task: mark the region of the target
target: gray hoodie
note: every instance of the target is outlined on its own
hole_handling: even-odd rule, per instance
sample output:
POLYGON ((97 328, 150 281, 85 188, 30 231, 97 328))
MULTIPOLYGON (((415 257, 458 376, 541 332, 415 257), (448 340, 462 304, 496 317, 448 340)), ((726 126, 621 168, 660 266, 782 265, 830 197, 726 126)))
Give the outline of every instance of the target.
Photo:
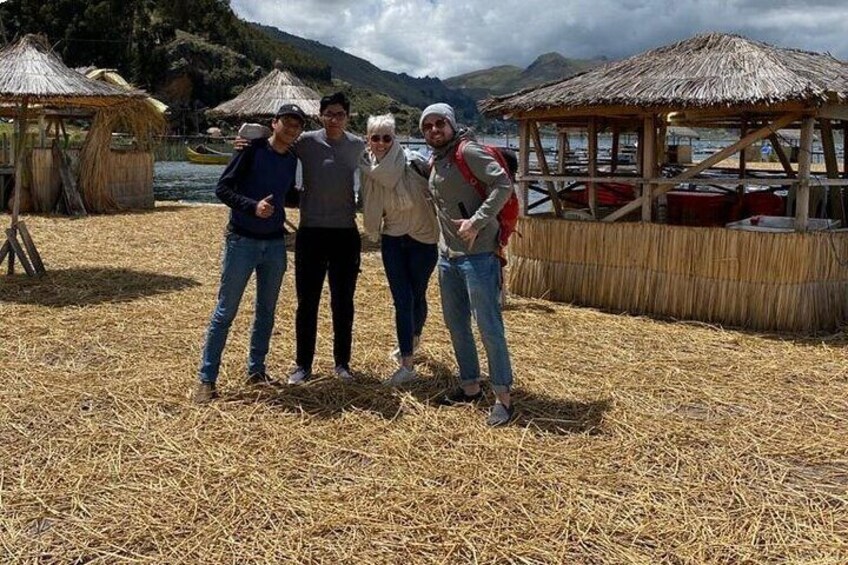
POLYGON ((430 188, 433 193, 440 227, 439 250, 443 256, 455 257, 496 251, 499 226, 496 217, 511 195, 513 188, 510 178, 497 161, 476 142, 467 130, 460 130, 448 144, 440 148, 433 148, 435 161, 430 176, 430 188), (483 200, 473 186, 467 182, 454 161, 456 146, 463 139, 469 139, 463 150, 463 155, 471 171, 486 189, 487 197, 483 200), (462 211, 463 206, 479 233, 470 249, 457 235, 457 227, 450 221, 464 219, 462 211))

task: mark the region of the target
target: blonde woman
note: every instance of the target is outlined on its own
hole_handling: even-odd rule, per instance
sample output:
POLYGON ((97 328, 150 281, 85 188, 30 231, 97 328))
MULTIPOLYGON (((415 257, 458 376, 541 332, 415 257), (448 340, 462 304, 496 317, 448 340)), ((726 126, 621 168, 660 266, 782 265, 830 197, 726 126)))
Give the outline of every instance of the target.
POLYGON ((366 148, 360 167, 365 233, 371 240, 381 242, 382 258, 394 304, 398 348, 391 354, 400 365, 385 383, 391 385, 401 385, 416 378, 413 355, 419 344, 427 313, 426 293, 429 280, 437 262, 438 225, 433 206, 428 200, 428 165, 425 159, 416 153, 406 153, 396 140, 394 117, 388 114, 369 117, 367 124, 366 148))

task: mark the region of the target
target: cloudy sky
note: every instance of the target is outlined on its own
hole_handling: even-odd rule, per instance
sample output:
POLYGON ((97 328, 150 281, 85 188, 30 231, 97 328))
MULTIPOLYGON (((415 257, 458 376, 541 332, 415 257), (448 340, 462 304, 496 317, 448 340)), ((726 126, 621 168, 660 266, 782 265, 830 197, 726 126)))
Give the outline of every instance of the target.
POLYGON ((736 33, 781 46, 828 52, 841 59, 848 60, 848 0, 409 0, 231 0, 232 9, 243 19, 271 25, 295 35, 330 45, 365 59, 386 70, 444 78, 497 65, 510 64, 526 67, 540 54, 553 51, 575 58, 609 57, 617 59, 709 30, 736 33))

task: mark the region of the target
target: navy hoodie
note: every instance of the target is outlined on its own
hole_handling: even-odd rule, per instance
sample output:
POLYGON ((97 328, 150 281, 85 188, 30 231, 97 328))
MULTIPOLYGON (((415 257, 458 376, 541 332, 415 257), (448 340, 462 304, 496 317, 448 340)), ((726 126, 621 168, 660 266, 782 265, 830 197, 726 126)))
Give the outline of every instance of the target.
POLYGON ((285 216, 284 202, 287 190, 294 190, 297 166, 297 158, 291 151, 281 154, 274 151, 267 139, 263 138, 255 141, 242 151, 237 151, 218 181, 216 192, 217 197, 231 208, 228 230, 235 234, 256 239, 275 239, 282 238, 287 234, 284 226, 285 216), (273 195, 271 202, 275 209, 272 216, 264 219, 256 216, 255 212, 258 202, 269 195, 273 195))

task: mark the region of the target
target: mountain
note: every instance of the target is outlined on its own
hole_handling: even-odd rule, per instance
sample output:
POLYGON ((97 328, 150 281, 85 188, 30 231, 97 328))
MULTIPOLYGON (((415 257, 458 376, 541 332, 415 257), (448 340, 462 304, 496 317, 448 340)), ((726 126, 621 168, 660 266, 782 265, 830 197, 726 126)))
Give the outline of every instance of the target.
POLYGON ((444 82, 448 87, 460 90, 476 100, 480 100, 492 95, 506 94, 580 73, 607 62, 606 58, 594 59, 573 59, 567 58, 558 53, 552 52, 541 55, 525 69, 510 65, 499 66, 471 72, 446 79, 444 82))
POLYGON ((398 74, 380 69, 368 61, 349 54, 339 49, 292 35, 270 26, 254 23, 252 25, 270 38, 295 49, 330 66, 333 77, 359 87, 382 93, 404 104, 422 109, 433 102, 446 102, 452 105, 461 119, 472 121, 478 114, 475 100, 464 92, 451 89, 441 79, 429 77, 418 78, 402 73, 398 74))

